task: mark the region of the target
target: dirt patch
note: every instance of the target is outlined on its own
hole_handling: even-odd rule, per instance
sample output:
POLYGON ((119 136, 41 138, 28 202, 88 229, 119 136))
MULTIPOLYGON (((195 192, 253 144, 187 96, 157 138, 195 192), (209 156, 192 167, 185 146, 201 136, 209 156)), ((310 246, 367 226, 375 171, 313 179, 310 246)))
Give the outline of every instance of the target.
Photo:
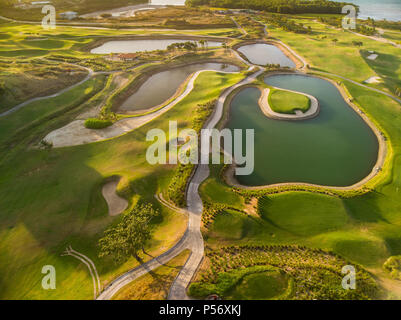
POLYGON ((250 203, 246 204, 245 207, 244 211, 249 215, 252 216, 259 218, 259 215, 257 211, 258 202, 258 198, 255 197, 251 199, 250 203))

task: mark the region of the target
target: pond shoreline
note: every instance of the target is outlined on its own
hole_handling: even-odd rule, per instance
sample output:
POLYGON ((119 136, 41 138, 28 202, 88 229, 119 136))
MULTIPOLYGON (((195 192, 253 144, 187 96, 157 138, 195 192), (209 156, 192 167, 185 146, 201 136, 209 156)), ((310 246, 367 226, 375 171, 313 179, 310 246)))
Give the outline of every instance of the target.
POLYGON ((273 40, 269 39, 271 40, 249 40, 241 42, 233 46, 233 48, 241 57, 242 58, 249 62, 253 64, 243 53, 238 50, 241 46, 242 47, 255 44, 263 44, 272 45, 276 47, 282 51, 284 55, 292 61, 295 65, 294 69, 298 70, 304 67, 304 63, 301 61, 281 43, 277 41, 273 40))
POLYGON ((300 111, 299 113, 291 114, 285 114, 274 111, 271 107, 269 101, 269 97, 271 90, 270 88, 263 88, 265 89, 259 88, 262 94, 258 102, 259 106, 264 114, 268 117, 272 119, 286 121, 300 121, 314 118, 318 116, 320 112, 320 106, 319 102, 316 98, 311 95, 291 90, 286 90, 279 88, 273 87, 274 89, 278 89, 284 91, 300 94, 306 96, 310 101, 310 108, 305 112, 300 111))
POLYGON ((163 34, 156 35, 138 35, 116 36, 106 36, 91 42, 83 46, 80 50, 84 52, 88 52, 91 53, 91 50, 101 46, 107 42, 116 41, 144 40, 170 40, 172 39, 177 40, 181 40, 196 41, 203 40, 221 42, 226 42, 230 43, 234 40, 232 38, 211 36, 191 35, 183 35, 177 34, 173 35, 163 34))
MULTIPOLYGON (((329 82, 334 85, 339 92, 346 103, 353 111, 357 113, 373 132, 377 139, 379 148, 376 162, 368 176, 350 186, 328 186, 310 183, 298 182, 289 182, 279 183, 257 186, 249 186, 240 184, 235 176, 235 172, 236 164, 228 165, 221 174, 223 181, 228 185, 235 188, 246 190, 260 191, 273 189, 283 187, 293 187, 300 186, 320 188, 326 190, 347 191, 351 191, 363 189, 370 182, 381 173, 387 158, 388 153, 388 149, 387 141, 383 133, 378 129, 374 123, 357 105, 352 102, 353 98, 336 82, 331 79, 316 75, 309 74, 297 71, 291 72, 285 72, 275 71, 271 73, 268 73, 266 77, 274 75, 286 75, 284 74, 299 75, 309 77, 315 77, 329 82)), ((259 87, 251 84, 250 85, 239 87, 237 91, 232 93, 232 96, 227 98, 226 103, 229 103, 225 109, 226 113, 230 111, 232 101, 239 92, 248 87, 259 87)), ((225 126, 229 119, 228 115, 223 115, 222 119, 224 122, 219 126, 225 126)))
POLYGON ((150 108, 147 108, 130 111, 120 110, 121 105, 131 96, 137 93, 142 86, 153 76, 159 73, 193 65, 207 63, 217 63, 233 65, 239 68, 239 72, 244 69, 244 66, 234 59, 214 58, 211 59, 203 58, 202 59, 185 62, 165 64, 147 68, 149 70, 146 70, 137 77, 133 79, 131 83, 127 85, 126 91, 125 91, 116 97, 115 105, 113 105, 112 111, 123 115, 134 116, 143 115, 143 113, 148 113, 156 111, 168 103, 168 102, 177 98, 193 74, 190 74, 177 89, 173 95, 158 105, 150 108))

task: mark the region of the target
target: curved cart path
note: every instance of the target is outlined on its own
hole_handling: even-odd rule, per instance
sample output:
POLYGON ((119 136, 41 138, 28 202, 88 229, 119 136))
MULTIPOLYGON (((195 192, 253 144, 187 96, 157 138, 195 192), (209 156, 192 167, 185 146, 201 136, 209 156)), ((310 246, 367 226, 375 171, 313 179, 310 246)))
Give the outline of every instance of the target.
POLYGON ((82 80, 66 88, 65 88, 58 92, 47 96, 38 97, 30 99, 0 114, 0 118, 6 116, 15 112, 29 104, 34 102, 51 98, 54 98, 68 91, 73 89, 78 86, 89 80, 95 73, 92 69, 82 66, 74 65, 79 67, 88 71, 88 73, 86 77, 82 80))
MULTIPOLYGON (((122 275, 110 283, 97 298, 99 300, 106 300, 110 299, 121 289, 126 285, 143 275, 161 266, 169 261, 186 249, 190 250, 191 254, 184 266, 173 283, 171 287, 168 299, 175 300, 180 300, 189 299, 186 293, 186 289, 194 276, 203 258, 204 250, 204 245, 202 235, 200 229, 203 206, 199 193, 199 186, 209 175, 209 165, 198 165, 188 187, 187 194, 187 201, 188 225, 187 230, 179 242, 169 250, 163 254, 133 269, 122 275)), ((221 118, 223 114, 224 103, 229 94, 239 87, 253 82, 265 70, 259 70, 237 84, 225 90, 218 100, 216 104, 215 112, 204 128, 213 128, 221 118)), ((163 199, 158 199, 161 203, 167 206, 171 209, 175 209, 163 199)))
MULTIPOLYGON (((184 235, 178 243, 164 254, 126 273, 115 280, 101 293, 98 299, 111 299, 115 293, 125 286, 139 277, 169 261, 185 249, 191 249, 191 255, 173 283, 169 291, 168 299, 173 300, 189 299, 186 293, 186 289, 193 278, 202 261, 204 252, 203 239, 200 231, 201 215, 203 207, 202 201, 199 194, 199 186, 209 175, 209 165, 198 165, 194 175, 189 184, 187 194, 188 214, 189 218, 188 223, 188 228, 184 235)), ((261 67, 259 70, 239 83, 227 89, 219 98, 216 105, 215 111, 205 128, 213 128, 219 121, 223 114, 224 103, 230 93, 239 87, 253 82, 256 78, 265 71, 261 67)), ((351 80, 341 77, 345 80, 351 81, 368 89, 382 93, 396 100, 400 100, 392 96, 379 90, 365 86, 351 80)), ((297 57, 306 65, 306 61, 287 46, 284 44, 290 52, 294 52, 297 57)), ((174 210, 175 208, 167 203, 162 199, 158 199, 165 205, 174 210)), ((247 62, 251 69, 257 67, 247 62)), ((238 54, 237 56, 244 61, 238 54)))

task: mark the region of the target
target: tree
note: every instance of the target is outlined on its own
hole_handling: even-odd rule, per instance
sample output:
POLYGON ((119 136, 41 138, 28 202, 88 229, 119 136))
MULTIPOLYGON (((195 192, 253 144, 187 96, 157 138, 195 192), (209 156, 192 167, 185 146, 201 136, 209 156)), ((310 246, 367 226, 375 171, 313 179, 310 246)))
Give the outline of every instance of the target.
POLYGON ((4 80, 0 80, 0 95, 4 94, 6 91, 5 84, 4 80))
POLYGON ((338 39, 334 38, 333 40, 332 38, 332 41, 335 45, 338 41, 338 39))
POLYGON ((136 207, 129 213, 123 215, 121 222, 119 222, 117 226, 112 227, 105 231, 104 236, 99 241, 100 250, 99 257, 105 257, 109 256, 113 257, 116 263, 124 261, 131 256, 139 259, 138 254, 141 249, 144 252, 144 247, 147 241, 151 239, 151 227, 149 223, 154 217, 158 215, 158 211, 155 211, 151 205, 147 204, 148 205, 140 205, 136 207))
POLYGON ((363 46, 363 42, 359 41, 354 41, 356 40, 352 41, 353 45, 359 47, 363 46))
POLYGON ((205 40, 201 39, 200 41, 199 39, 199 43, 203 50, 204 48, 205 50, 205 40))

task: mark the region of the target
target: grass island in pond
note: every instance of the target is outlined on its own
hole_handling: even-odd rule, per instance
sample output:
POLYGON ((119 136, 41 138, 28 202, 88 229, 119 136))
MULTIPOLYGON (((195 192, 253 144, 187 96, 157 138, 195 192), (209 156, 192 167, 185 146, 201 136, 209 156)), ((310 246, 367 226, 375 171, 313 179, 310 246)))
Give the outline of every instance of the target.
POLYGON ((298 110, 305 112, 309 110, 311 103, 310 99, 307 96, 293 92, 283 90, 271 89, 269 97, 269 104, 272 110, 279 113, 290 114, 295 114, 295 111, 298 110))
POLYGON ((275 75, 267 77, 265 81, 268 85, 289 90, 310 94, 318 99, 321 107, 320 113, 316 118, 299 122, 275 120, 266 117, 261 110, 257 102, 261 94, 258 88, 247 88, 242 90, 234 97, 229 110, 229 120, 226 127, 233 129, 255 129, 255 170, 250 176, 236 176, 237 180, 243 185, 250 186, 260 186, 280 183, 299 182, 330 186, 351 186, 368 176, 373 169, 378 158, 378 140, 374 133, 361 117, 347 104, 335 86, 324 79, 295 75, 275 75))

